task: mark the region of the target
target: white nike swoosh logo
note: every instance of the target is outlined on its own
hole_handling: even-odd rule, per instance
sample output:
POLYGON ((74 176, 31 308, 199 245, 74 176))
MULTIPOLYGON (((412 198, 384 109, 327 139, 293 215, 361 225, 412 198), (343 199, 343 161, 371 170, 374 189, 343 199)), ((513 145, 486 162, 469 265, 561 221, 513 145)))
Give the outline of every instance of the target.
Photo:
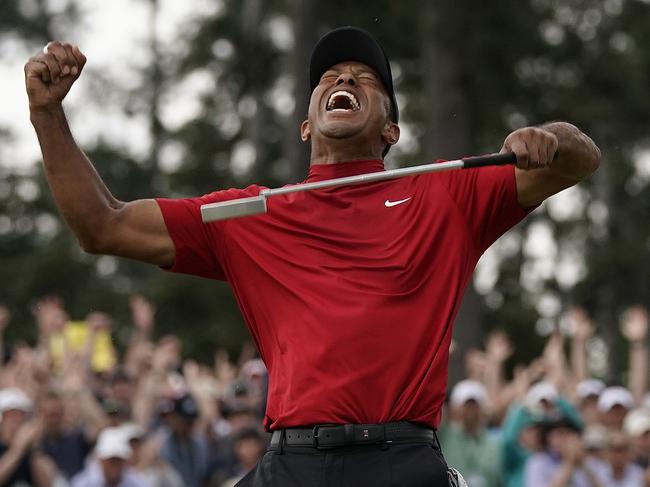
POLYGON ((411 197, 400 200, 391 202, 390 200, 386 200, 384 204, 385 204, 386 207, 391 207, 399 205, 408 201, 412 198, 411 197))

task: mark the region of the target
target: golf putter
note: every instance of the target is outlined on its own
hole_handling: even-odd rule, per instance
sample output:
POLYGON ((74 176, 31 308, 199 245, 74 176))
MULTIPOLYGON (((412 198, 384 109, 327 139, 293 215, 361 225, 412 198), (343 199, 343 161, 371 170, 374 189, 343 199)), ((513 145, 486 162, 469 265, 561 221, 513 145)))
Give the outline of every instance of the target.
POLYGON ((512 153, 505 153, 466 158, 450 161, 376 172, 309 183, 292 185, 274 189, 263 189, 258 196, 242 198, 214 203, 206 204, 201 206, 201 215, 204 223, 255 215, 263 214, 267 212, 266 200, 273 196, 282 195, 296 192, 314 190, 336 186, 347 185, 353 185, 384 180, 395 179, 400 177, 458 169, 462 169, 498 165, 516 164, 516 155, 512 153))

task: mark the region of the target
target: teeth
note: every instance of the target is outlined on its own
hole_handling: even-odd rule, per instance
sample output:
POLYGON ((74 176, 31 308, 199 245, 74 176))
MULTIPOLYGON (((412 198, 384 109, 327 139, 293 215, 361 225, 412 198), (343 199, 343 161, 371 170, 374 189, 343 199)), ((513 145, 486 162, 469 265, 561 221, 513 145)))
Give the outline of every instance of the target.
POLYGON ((340 108, 333 109, 335 99, 340 96, 344 96, 348 98, 351 104, 353 112, 360 110, 360 105, 357 99, 353 94, 346 91, 335 91, 330 97, 327 104, 327 110, 334 111, 349 111, 348 109, 340 108))

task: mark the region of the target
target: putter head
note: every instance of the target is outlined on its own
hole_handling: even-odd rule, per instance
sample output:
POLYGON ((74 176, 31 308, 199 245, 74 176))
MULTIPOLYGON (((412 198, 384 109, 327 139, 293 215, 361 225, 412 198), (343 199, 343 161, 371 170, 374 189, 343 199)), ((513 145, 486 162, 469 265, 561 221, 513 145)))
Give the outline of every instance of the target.
POLYGON ((262 193, 258 196, 243 198, 208 204, 201 206, 201 214, 203 222, 205 223, 266 213, 267 209, 265 196, 262 193))

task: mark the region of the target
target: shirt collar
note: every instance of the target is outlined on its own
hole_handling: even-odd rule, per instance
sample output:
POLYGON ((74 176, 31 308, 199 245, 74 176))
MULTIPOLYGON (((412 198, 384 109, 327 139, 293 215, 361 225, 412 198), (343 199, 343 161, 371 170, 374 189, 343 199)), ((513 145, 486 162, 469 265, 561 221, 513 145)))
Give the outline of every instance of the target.
POLYGON ((310 166, 308 176, 305 182, 311 182, 357 175, 362 174, 383 171, 385 170, 384 164, 382 160, 363 160, 359 161, 340 162, 331 164, 314 164, 310 166))

